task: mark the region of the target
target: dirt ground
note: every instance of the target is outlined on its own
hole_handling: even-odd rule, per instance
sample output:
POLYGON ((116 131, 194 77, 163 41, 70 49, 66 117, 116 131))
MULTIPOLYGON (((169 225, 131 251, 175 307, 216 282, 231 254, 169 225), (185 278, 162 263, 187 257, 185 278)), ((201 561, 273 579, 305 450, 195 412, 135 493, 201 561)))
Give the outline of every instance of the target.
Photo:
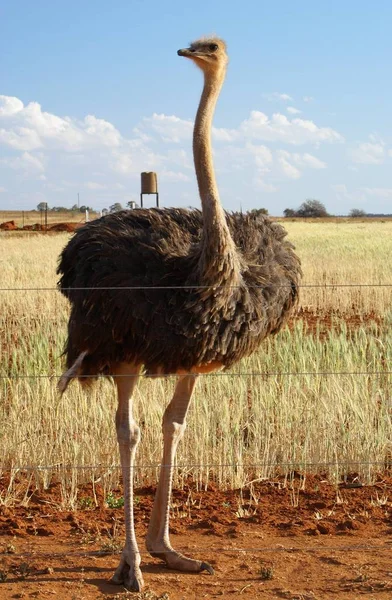
MULTIPOLYGON (((236 599, 249 598, 301 600, 325 599, 392 599, 392 570, 391 559, 392 537, 392 477, 380 476, 373 486, 363 486, 355 475, 337 487, 320 477, 295 475, 291 483, 285 485, 282 478, 234 491, 219 491, 212 483, 207 491, 196 491, 192 484, 182 490, 175 490, 172 503, 171 538, 173 546, 186 554, 209 561, 215 569, 215 575, 181 573, 167 570, 165 566, 145 553, 143 541, 155 491, 151 488, 136 489, 135 521, 142 555, 145 589, 142 594, 129 593, 108 581, 117 565, 124 534, 122 507, 110 508, 98 487, 94 500, 92 489, 87 487, 79 495, 80 509, 74 512, 62 511, 59 486, 53 485, 48 491, 32 494, 27 507, 0 507, 0 599, 23 598, 55 598, 59 600, 117 600, 128 598, 151 600, 178 600, 220 598, 236 599)), ((8 481, 3 477, 0 488, 6 486, 8 481)), ((113 497, 118 499, 122 493, 119 489, 113 497)))

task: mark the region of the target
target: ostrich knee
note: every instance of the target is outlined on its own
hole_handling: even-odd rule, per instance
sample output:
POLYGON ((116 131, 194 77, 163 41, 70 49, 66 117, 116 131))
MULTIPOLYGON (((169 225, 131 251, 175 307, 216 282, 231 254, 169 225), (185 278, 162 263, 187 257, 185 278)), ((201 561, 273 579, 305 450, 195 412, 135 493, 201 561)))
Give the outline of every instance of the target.
POLYGON ((175 414, 173 410, 170 410, 170 406, 168 406, 164 414, 162 425, 162 431, 164 439, 171 442, 172 447, 177 448, 178 444, 183 437, 186 429, 186 421, 184 417, 181 423, 175 414))
POLYGON ((140 441, 141 437, 140 427, 134 422, 128 423, 120 422, 116 417, 116 426, 117 438, 119 446, 127 449, 131 453, 135 450, 140 441))

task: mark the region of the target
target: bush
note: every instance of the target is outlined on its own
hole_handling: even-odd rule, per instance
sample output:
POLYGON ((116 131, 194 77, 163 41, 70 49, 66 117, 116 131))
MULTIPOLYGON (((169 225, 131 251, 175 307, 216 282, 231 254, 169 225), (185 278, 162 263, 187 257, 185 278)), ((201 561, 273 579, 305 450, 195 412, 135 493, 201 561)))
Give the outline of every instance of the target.
POLYGON ((309 199, 304 202, 296 212, 298 217, 309 218, 320 218, 329 216, 327 211, 324 205, 319 201, 315 199, 309 199))
POLYGON ((354 208, 350 210, 349 215, 349 216, 353 218, 357 218, 366 217, 367 215, 367 214, 364 210, 355 208, 354 208))

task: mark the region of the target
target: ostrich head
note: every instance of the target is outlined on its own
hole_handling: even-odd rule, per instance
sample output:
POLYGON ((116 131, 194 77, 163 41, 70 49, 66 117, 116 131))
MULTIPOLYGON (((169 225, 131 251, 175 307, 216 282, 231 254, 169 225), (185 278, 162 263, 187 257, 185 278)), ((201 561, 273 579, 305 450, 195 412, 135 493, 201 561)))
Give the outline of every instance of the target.
POLYGON ((179 56, 183 56, 192 60, 198 67, 202 69, 205 74, 213 74, 218 72, 227 65, 228 59, 226 51, 226 44, 222 39, 215 37, 205 37, 191 43, 188 48, 181 49, 177 52, 179 56))

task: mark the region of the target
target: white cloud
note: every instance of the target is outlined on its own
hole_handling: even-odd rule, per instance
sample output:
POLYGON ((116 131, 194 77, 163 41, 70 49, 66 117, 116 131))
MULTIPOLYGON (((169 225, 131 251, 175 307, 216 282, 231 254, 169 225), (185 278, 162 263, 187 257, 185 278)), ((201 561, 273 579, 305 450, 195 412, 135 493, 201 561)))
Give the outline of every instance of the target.
POLYGON ((0 95, 0 117, 8 117, 13 115, 23 109, 23 102, 15 97, 0 95))
POLYGON ((237 140, 240 136, 239 130, 231 129, 220 128, 212 127, 212 136, 214 141, 227 142, 233 142, 237 140))
MULTIPOLYGON (((17 98, 1 96, 0 101, 0 133, 2 184, 8 187, 7 171, 20 169, 22 176, 19 181, 31 181, 31 185, 45 192, 58 192, 60 201, 68 201, 70 191, 84 190, 85 202, 93 203, 93 198, 103 198, 110 194, 123 203, 124 191, 139 190, 140 171, 156 170, 164 188, 177 183, 178 194, 175 201, 180 201, 186 191, 197 198, 196 184, 193 171, 192 142, 193 121, 175 116, 155 113, 142 119, 133 129, 130 137, 126 137, 109 121, 90 114, 80 120, 67 116, 61 117, 43 110, 38 102, 31 102, 25 106, 17 98)), ((300 178, 307 169, 324 169, 327 164, 309 152, 289 152, 284 148, 296 146, 318 146, 322 143, 343 142, 343 137, 331 128, 320 126, 312 121, 298 118, 289 107, 292 116, 277 112, 271 116, 259 111, 254 111, 234 128, 213 127, 214 157, 219 178, 224 174, 226 182, 233 181, 237 171, 250 192, 255 189, 270 193, 278 192, 280 181, 287 179, 295 180, 300 178)), ((276 99, 287 102, 291 99, 288 94, 276 94, 276 99)), ((229 198, 232 185, 228 182, 229 198)))
POLYGON ((339 184, 331 185, 331 189, 334 191, 337 198, 340 202, 349 201, 354 206, 362 208, 369 212, 390 212, 388 202, 383 203, 382 201, 390 201, 392 198, 392 188, 370 187, 362 187, 352 191, 347 188, 346 184, 343 183, 339 184), (378 207, 375 211, 373 207, 378 200, 378 207), (369 202, 371 203, 369 207, 369 202))
POLYGON ((160 173, 160 178, 161 176, 163 180, 175 182, 186 182, 190 181, 190 178, 185 174, 181 172, 177 172, 169 170, 163 169, 160 173))
POLYGON ((28 152, 24 152, 20 156, 13 158, 4 158, 0 159, 0 164, 6 165, 6 166, 16 170, 22 170, 26 172, 34 172, 39 171, 43 172, 45 169, 45 159, 43 154, 32 154, 28 152))
POLYGON ((3 126, 0 130, 0 143, 16 149, 29 151, 40 148, 46 148, 71 151, 79 151, 85 148, 89 149, 98 145, 117 147, 121 144, 122 138, 118 130, 110 123, 103 119, 99 119, 92 115, 87 115, 82 122, 66 117, 62 117, 43 111, 39 103, 31 101, 26 107, 18 98, 0 96, 0 115, 6 115, 7 119, 0 119, 3 126))
POLYGON ((384 199, 392 199, 392 188, 370 188, 366 187, 361 189, 368 195, 384 199))
POLYGON ((293 114, 300 114, 302 111, 292 106, 288 106, 286 109, 288 113, 293 114))
POLYGON ((384 162, 385 155, 385 151, 384 144, 380 142, 363 142, 365 143, 360 143, 354 148, 350 149, 350 154, 351 158, 354 163, 365 164, 380 164, 384 162))
POLYGON ((289 144, 298 145, 309 143, 317 144, 321 142, 341 142, 345 140, 338 132, 329 127, 318 127, 313 121, 296 118, 290 121, 286 116, 279 113, 274 113, 271 119, 265 114, 259 111, 252 111, 250 117, 241 124, 240 129, 245 137, 260 139, 273 142, 284 142, 289 144))
POLYGON ((169 162, 179 167, 187 169, 193 169, 193 161, 190 155, 191 148, 187 151, 183 149, 175 147, 176 148, 171 148, 167 150, 165 154, 169 162))
POLYGON ((260 177, 255 177, 253 181, 253 185, 258 189, 264 192, 268 193, 272 193, 277 192, 279 188, 273 184, 267 183, 260 177))
POLYGON ((304 169, 308 168, 313 169, 323 169, 328 165, 316 157, 308 153, 293 153, 283 150, 279 150, 276 152, 277 162, 282 173, 287 177, 291 179, 298 179, 302 176, 302 172, 298 167, 304 169))
POLYGON ((143 128, 149 128, 160 135, 164 142, 180 143, 185 140, 190 140, 192 136, 193 126, 193 122, 189 120, 184 120, 173 115, 169 116, 167 115, 154 113, 151 117, 147 117, 143 119, 142 124, 143 128))
POLYGON ((305 153, 301 155, 297 153, 293 154, 292 155, 295 163, 299 165, 315 169, 323 169, 327 167, 326 163, 322 161, 316 157, 308 153, 305 153))
POLYGON ((16 127, 12 130, 0 129, 0 144, 3 144, 17 150, 21 150, 30 151, 42 147, 43 145, 37 132, 32 129, 24 127, 16 127))
POLYGON ((315 99, 311 96, 306 96, 306 95, 302 97, 303 101, 306 103, 312 102, 315 99))
POLYGON ((97 141, 106 146, 112 146, 116 147, 120 145, 122 137, 119 131, 109 122, 103 119, 99 119, 92 115, 87 115, 84 120, 85 129, 86 133, 97 141))
POLYGON ((110 160, 108 164, 110 169, 118 173, 125 175, 136 175, 143 171, 156 170, 165 162, 164 157, 143 146, 132 148, 134 147, 127 145, 118 149, 113 149, 110 155, 110 160))
POLYGON ((293 179, 297 179, 301 177, 301 172, 293 165, 289 161, 290 153, 283 151, 278 151, 277 156, 278 154, 278 162, 283 172, 288 178, 293 179))
MULTIPOLYGON (((341 142, 345 139, 336 131, 329 127, 319 127, 313 121, 296 118, 291 119, 280 113, 274 113, 271 118, 261 111, 252 111, 248 119, 246 119, 235 129, 218 128, 214 127, 212 133, 215 141, 230 143, 240 143, 247 140, 258 139, 265 141, 280 142, 297 145, 309 143, 318 144, 322 142, 341 142)), ((185 120, 175 116, 154 113, 151 117, 145 117, 135 131, 144 132, 148 130, 159 136, 162 141, 178 144, 185 141, 190 141, 192 137, 193 125, 192 120, 185 120)))
POLYGON ((264 145, 256 145, 249 143, 246 148, 249 153, 254 157, 254 161, 259 171, 264 173, 268 172, 273 161, 272 153, 270 149, 264 145))
POLYGON ((274 93, 264 94, 262 95, 267 98, 270 101, 282 101, 284 102, 293 101, 293 99, 289 94, 285 93, 273 92, 274 93))

